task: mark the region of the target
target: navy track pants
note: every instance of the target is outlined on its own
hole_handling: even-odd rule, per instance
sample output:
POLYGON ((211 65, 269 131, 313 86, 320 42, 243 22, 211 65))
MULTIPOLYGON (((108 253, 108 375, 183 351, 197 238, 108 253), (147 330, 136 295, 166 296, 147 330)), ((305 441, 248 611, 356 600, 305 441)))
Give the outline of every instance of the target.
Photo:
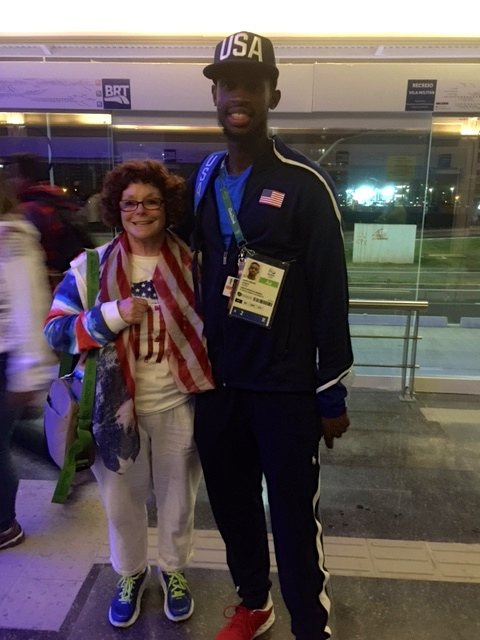
POLYGON ((245 606, 258 609, 265 603, 271 585, 266 516, 262 493, 262 475, 266 481, 271 523, 282 595, 291 616, 292 632, 298 640, 325 640, 331 637, 327 619, 331 605, 326 590, 329 575, 324 567, 321 525, 316 516, 319 496, 320 480, 318 452, 320 436, 320 427, 314 394, 270 393, 224 388, 200 394, 196 397, 195 437, 203 468, 206 485, 213 513, 227 550, 227 561, 234 583, 245 606))

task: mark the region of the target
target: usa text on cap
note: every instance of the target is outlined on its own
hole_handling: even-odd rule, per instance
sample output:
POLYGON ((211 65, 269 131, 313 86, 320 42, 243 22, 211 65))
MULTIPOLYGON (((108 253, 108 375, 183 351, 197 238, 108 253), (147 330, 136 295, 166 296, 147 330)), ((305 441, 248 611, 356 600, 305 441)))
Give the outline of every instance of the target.
POLYGON ((249 65, 252 70, 256 69, 265 73, 274 80, 277 80, 279 72, 276 66, 275 56, 272 42, 266 37, 245 31, 230 35, 216 45, 213 63, 204 68, 203 72, 206 77, 213 80, 218 79, 221 75, 241 66, 249 65))

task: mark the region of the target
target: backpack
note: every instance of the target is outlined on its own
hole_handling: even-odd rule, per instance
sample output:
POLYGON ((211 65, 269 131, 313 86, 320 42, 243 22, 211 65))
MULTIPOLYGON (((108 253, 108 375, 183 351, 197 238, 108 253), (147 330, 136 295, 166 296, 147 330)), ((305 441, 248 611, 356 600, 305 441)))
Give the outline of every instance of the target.
POLYGON ((68 269, 71 261, 87 248, 94 248, 94 242, 88 231, 88 226, 83 222, 82 215, 78 216, 79 207, 65 198, 38 189, 28 194, 28 199, 24 199, 24 215, 40 232, 40 241, 46 254, 46 263, 49 268, 61 273, 68 269))
MULTIPOLYGON (((61 469, 52 500, 56 503, 63 503, 67 500, 68 494, 75 472, 87 469, 92 465, 95 459, 95 448, 92 430, 92 416, 95 397, 97 349, 91 349, 84 358, 84 371, 82 376, 77 369, 70 370, 77 358, 62 352, 58 379, 52 381, 44 406, 44 431, 48 450, 52 459, 61 469)), ((99 258, 96 250, 87 250, 87 288, 88 308, 93 308, 99 289, 99 258)))
POLYGON ((60 222, 65 229, 59 238, 59 246, 61 243, 61 250, 58 256, 58 262, 59 266, 51 265, 60 271, 64 271, 69 268, 70 262, 84 250, 94 248, 94 243, 87 227, 78 216, 78 210, 66 208, 56 210, 56 214, 60 222))

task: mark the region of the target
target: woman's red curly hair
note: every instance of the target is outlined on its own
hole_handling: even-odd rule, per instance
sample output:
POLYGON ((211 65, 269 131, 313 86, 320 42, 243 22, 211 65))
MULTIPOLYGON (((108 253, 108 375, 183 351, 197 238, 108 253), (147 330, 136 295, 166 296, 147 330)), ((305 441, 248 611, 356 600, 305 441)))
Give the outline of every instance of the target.
POLYGON ((186 191, 185 180, 169 171, 162 162, 148 159, 146 160, 132 160, 120 164, 106 174, 103 185, 101 201, 103 210, 102 215, 104 223, 111 227, 122 227, 121 212, 119 205, 123 192, 130 184, 135 183, 151 184, 158 188, 165 201, 166 226, 178 225, 184 216, 186 203, 186 191))

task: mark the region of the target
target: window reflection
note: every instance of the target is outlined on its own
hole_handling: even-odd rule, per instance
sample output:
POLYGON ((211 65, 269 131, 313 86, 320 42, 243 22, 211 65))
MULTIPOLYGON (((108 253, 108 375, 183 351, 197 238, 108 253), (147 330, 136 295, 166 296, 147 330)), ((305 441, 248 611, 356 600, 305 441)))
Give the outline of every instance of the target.
MULTIPOLYGON (((405 114, 397 114, 393 125, 372 126, 371 113, 369 118, 354 114, 341 125, 325 117, 320 128, 300 117, 287 127, 278 126, 275 131, 288 143, 328 171, 336 184, 342 216, 351 292, 353 298, 400 300, 428 300, 428 316, 445 318, 447 325, 480 327, 480 163, 478 117, 461 118, 428 116, 422 125, 413 127, 407 117, 403 128, 397 123, 405 114)), ((111 233, 101 222, 98 199, 104 175, 114 164, 133 158, 156 158, 164 161, 172 170, 187 178, 209 152, 225 148, 223 136, 217 128, 195 125, 178 128, 156 125, 157 117, 144 115, 135 122, 135 114, 131 114, 132 126, 115 126, 115 117, 108 114, 4 114, 0 115, 1 155, 29 152, 38 154, 49 167, 51 179, 88 210, 91 227, 100 243, 111 233)))

